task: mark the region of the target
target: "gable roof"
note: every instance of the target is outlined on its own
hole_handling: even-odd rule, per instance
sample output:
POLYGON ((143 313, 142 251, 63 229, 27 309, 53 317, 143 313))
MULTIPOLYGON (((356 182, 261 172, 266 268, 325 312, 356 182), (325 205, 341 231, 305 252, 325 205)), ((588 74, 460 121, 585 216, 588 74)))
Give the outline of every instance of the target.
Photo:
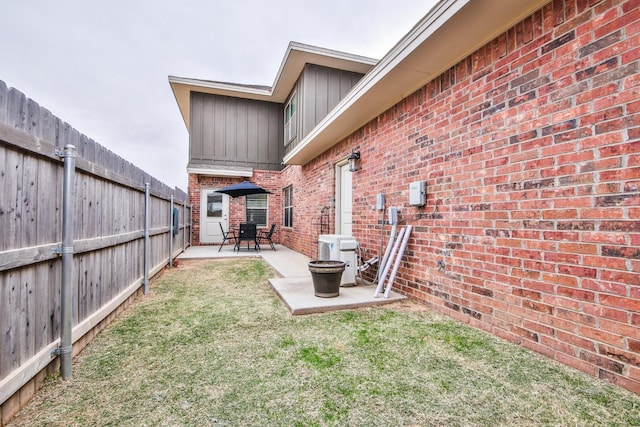
POLYGON ((441 0, 432 10, 369 71, 336 106, 284 159, 284 164, 305 164, 367 123, 505 31, 546 4, 551 0, 441 0))
POLYGON ((190 93, 195 92, 220 95, 278 103, 284 103, 291 92, 304 67, 308 63, 365 74, 379 61, 375 59, 295 42, 291 42, 286 51, 284 57, 275 79, 273 86, 251 85, 169 76, 169 82, 177 102, 187 129, 190 129, 190 93))
POLYGON ((305 164, 411 94, 514 25, 552 0, 441 0, 379 61, 364 57, 293 42, 289 45, 273 86, 255 86, 169 76, 169 81, 187 128, 190 129, 190 92, 199 92, 280 103, 284 103, 292 90, 306 63, 314 64, 366 74, 320 123, 305 136, 283 159, 283 164, 305 164))

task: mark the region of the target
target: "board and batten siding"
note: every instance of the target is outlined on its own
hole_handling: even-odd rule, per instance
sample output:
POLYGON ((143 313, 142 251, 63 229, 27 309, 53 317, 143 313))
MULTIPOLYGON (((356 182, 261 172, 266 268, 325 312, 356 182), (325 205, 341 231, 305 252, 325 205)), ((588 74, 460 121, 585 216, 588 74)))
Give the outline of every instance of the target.
POLYGON ((301 77, 300 84, 301 88, 299 98, 300 111, 302 120, 299 120, 301 139, 309 133, 320 121, 324 119, 327 115, 363 76, 363 74, 325 67, 312 64, 307 64, 301 77))
POLYGON ((324 119, 327 115, 346 95, 358 82, 365 75, 358 73, 311 64, 306 64, 304 69, 292 92, 297 92, 297 127, 296 136, 286 145, 285 152, 290 152, 306 135, 310 133, 317 124, 324 119))
POLYGON ((58 155, 65 145, 73 144, 77 150, 74 192, 73 321, 73 353, 77 354, 99 328, 104 327, 110 318, 141 289, 144 272, 144 227, 145 183, 150 183, 150 276, 159 271, 168 263, 171 238, 174 257, 189 243, 191 213, 186 192, 169 187, 79 132, 15 89, 0 81, 0 421, 5 422, 32 396, 48 367, 55 366, 56 357, 50 352, 58 346, 60 333, 61 256, 54 251, 61 246, 63 172, 64 162, 58 155), (170 234, 172 194, 179 213, 179 234, 170 234))
POLYGON ((250 167, 261 170, 280 170, 283 153, 283 133, 282 129, 283 113, 281 104, 200 93, 192 93, 191 100, 192 128, 190 134, 190 166, 205 165, 221 165, 235 167, 250 167))

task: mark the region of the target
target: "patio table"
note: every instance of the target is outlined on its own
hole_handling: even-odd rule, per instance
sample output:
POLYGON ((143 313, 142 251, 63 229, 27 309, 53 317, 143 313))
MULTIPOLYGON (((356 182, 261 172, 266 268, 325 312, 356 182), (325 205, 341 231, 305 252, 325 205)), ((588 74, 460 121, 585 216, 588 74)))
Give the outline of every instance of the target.
POLYGON ((234 249, 240 251, 242 242, 247 242, 247 250, 250 250, 250 242, 253 242, 253 247, 256 251, 260 251, 260 246, 258 241, 258 237, 256 224, 250 223, 242 223, 238 228, 238 232, 236 236, 236 243, 234 249))

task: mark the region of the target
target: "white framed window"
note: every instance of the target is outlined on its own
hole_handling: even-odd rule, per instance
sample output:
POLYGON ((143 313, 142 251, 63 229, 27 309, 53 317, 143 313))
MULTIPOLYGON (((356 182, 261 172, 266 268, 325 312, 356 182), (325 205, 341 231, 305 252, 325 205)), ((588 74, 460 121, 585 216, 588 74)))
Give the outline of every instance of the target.
POLYGON ((283 198, 284 202, 283 207, 284 216, 283 221, 283 227, 293 227, 293 187, 288 185, 283 191, 283 198))
POLYGON ((297 92, 293 92, 286 104, 284 110, 284 144, 287 145, 292 139, 296 137, 297 129, 297 92))
POLYGON ((268 223, 268 203, 267 194, 246 195, 246 222, 250 223, 254 223, 259 227, 266 227, 268 223))

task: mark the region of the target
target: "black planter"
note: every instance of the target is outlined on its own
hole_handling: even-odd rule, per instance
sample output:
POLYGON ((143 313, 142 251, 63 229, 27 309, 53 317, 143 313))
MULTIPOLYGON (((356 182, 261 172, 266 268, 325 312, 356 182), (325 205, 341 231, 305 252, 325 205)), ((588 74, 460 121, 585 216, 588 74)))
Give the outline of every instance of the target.
POLYGON ((312 277, 314 288, 315 296, 326 298, 339 296, 339 292, 341 279, 346 263, 342 261, 326 260, 312 260, 308 264, 312 277))

